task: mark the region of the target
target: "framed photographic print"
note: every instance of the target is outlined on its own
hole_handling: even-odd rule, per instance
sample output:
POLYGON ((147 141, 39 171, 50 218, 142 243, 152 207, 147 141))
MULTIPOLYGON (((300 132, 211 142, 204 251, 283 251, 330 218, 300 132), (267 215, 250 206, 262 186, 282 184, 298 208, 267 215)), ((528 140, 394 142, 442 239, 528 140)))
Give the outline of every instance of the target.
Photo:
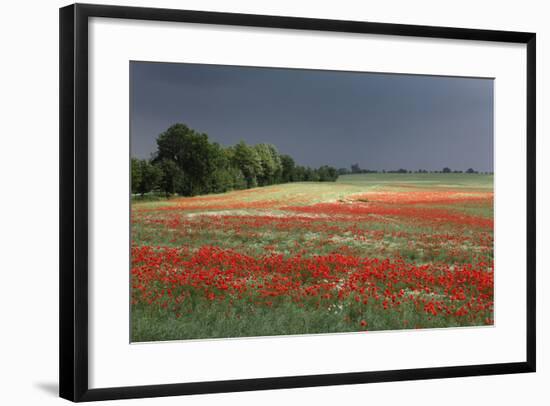
POLYGON ((535 34, 530 33, 208 12, 76 4, 60 9, 60 396, 73 401, 84 401, 530 372, 535 372, 535 34))

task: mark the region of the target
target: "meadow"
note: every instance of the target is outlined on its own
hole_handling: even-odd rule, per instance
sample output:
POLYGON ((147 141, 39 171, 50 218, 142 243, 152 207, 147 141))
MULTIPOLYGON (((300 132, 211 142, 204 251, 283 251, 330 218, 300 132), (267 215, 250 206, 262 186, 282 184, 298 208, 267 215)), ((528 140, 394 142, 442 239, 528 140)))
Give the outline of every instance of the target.
POLYGON ((133 342, 168 340, 326 333, 493 325, 493 176, 478 174, 358 174, 340 176, 336 182, 298 182, 201 196, 131 202, 131 338, 133 342))

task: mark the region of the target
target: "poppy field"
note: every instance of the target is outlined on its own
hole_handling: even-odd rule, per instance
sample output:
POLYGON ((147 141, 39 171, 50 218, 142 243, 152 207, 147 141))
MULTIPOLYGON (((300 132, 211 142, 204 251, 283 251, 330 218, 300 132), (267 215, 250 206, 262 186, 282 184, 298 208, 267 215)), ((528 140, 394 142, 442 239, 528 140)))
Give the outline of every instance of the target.
POLYGON ((131 340, 135 342, 169 340, 326 333, 493 325, 493 175, 431 173, 427 174, 360 174, 340 176, 336 182, 302 182, 274 185, 224 193, 146 202, 131 202, 131 340))

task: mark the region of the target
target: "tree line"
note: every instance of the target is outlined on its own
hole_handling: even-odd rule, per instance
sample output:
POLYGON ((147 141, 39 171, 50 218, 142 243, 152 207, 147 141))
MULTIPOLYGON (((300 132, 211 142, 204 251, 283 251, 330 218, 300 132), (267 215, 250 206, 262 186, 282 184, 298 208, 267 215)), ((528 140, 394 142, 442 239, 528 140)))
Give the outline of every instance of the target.
POLYGON ((460 170, 453 170, 448 167, 445 167, 441 170, 431 170, 429 171, 424 169, 410 170, 402 168, 391 170, 380 170, 362 169, 357 163, 351 165, 350 169, 346 168, 338 168, 338 175, 358 174, 387 173, 397 173, 401 174, 412 173, 455 173, 478 174, 480 173, 485 174, 493 174, 493 172, 480 172, 472 168, 468 168, 466 171, 460 170))
POLYGON ((237 190, 282 183, 307 181, 334 182, 338 177, 338 171, 334 168, 326 165, 316 168, 297 165, 291 156, 279 153, 274 145, 265 143, 249 145, 242 141, 233 146, 225 147, 215 142, 210 141, 207 134, 198 132, 178 122, 157 137, 157 150, 150 159, 131 158, 131 185, 132 193, 142 195, 153 191, 165 193, 167 195, 176 194, 190 196, 213 193, 221 193, 231 190, 237 190))

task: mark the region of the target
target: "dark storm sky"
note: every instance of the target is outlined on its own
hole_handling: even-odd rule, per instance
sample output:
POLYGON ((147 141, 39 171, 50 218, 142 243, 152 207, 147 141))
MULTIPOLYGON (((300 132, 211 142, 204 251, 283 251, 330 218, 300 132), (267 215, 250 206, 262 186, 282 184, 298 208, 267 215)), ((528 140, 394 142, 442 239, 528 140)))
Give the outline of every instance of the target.
POLYGON ((464 170, 470 167, 482 171, 493 171, 493 79, 487 79, 280 69, 208 65, 131 62, 131 143, 133 156, 145 158, 156 150, 155 138, 173 123, 181 122, 198 131, 207 133, 211 139, 223 145, 233 145, 242 139, 250 144, 272 143, 283 153, 291 155, 298 164, 317 167, 326 164, 338 167, 346 167, 358 162, 363 169, 418 169, 441 170, 444 166, 464 170))

